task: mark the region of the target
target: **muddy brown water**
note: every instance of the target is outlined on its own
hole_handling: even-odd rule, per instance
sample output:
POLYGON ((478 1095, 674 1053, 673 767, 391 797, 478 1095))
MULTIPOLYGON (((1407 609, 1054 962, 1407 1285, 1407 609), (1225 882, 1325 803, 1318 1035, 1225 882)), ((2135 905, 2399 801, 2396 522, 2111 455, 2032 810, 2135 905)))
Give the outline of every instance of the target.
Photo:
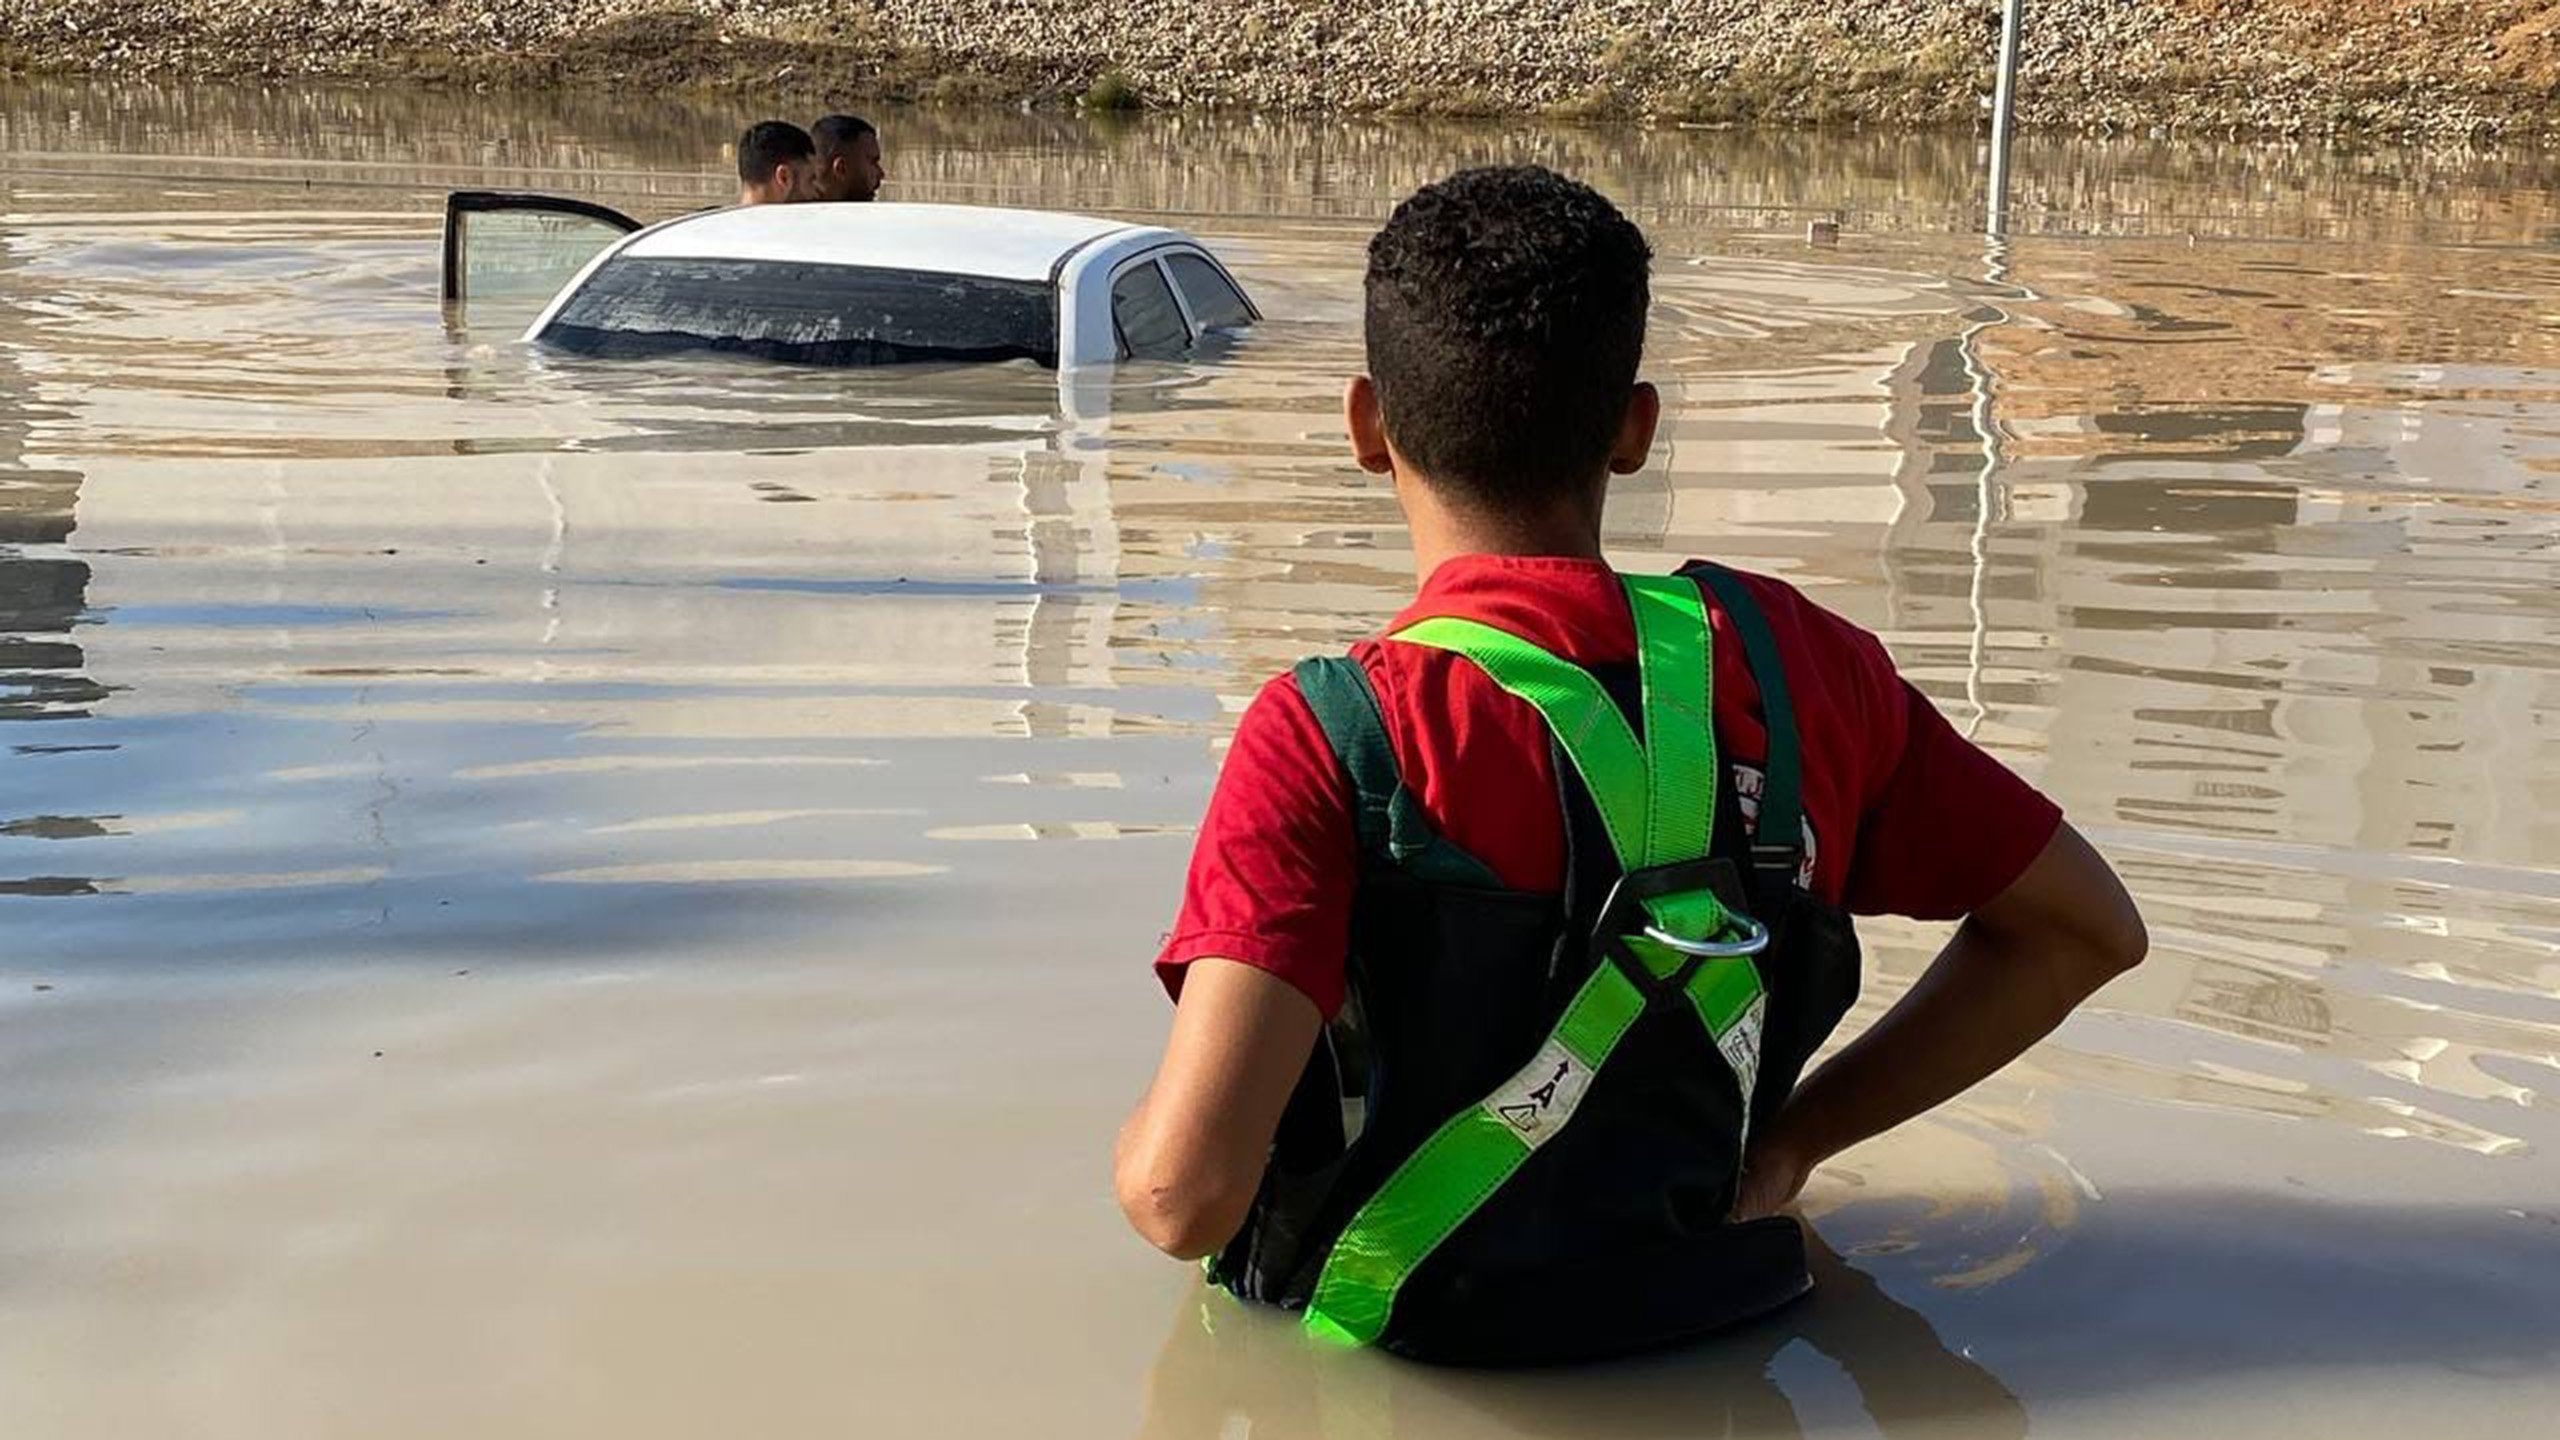
MULTIPOLYGON (((2560 190, 2532 157, 2031 141, 2017 240, 1990 252, 1970 230, 1978 154, 1963 137, 1737 136, 890 113, 893 193, 1175 219, 1228 255, 1273 319, 1225 354, 1113 375, 1100 413, 1065 417, 1050 377, 1020 368, 829 374, 697 362, 565 363, 520 349, 505 315, 444 316, 435 297, 435 210, 449 187, 551 189, 657 216, 720 199, 728 111, 652 100, 102 88, 14 82, 0 100, 0 1432, 15 1437, 900 1435, 1365 1436, 2531 1434, 2560 1400, 2560 587, 2560 190), (1645 222, 1661 255, 1651 369, 1675 407, 1655 462, 1615 500, 1611 537, 1631 567, 1703 553, 1782 574, 1875 631, 1956 722, 2057 796, 2123 867, 2154 923, 2155 958, 1991 1084, 1825 1170, 1805 1207, 1832 1255, 1814 1301, 1694 1352, 1566 1375, 1455 1375, 1311 1349, 1130 1240, 1106 1194, 1108 1134, 1148 1070, 1165 1015, 1147 970, 1227 728, 1262 675, 1377 624, 1411 583, 1390 498, 1344 461, 1334 397, 1355 360, 1359 245, 1397 193, 1465 158, 1536 157, 1594 177, 1645 222), (1804 222, 1839 212, 1839 248, 1807 249, 1804 222)), ((1860 1025, 1908 986, 1938 932, 1876 921, 1860 1025)))

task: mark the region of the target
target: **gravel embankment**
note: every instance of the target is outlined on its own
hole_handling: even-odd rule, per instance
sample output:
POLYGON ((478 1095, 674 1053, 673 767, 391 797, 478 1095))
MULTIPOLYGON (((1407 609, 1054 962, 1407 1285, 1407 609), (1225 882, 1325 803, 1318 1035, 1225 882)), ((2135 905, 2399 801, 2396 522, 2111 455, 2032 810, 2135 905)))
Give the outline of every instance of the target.
MULTIPOLYGON (((0 0, 0 68, 202 78, 289 77, 746 89, 884 99, 1072 99, 1109 73, 1145 103, 1441 113, 1546 112, 1569 118, 1729 123, 1926 125, 1969 122, 1980 113, 1997 11, 1991 0, 1394 0, 1351 7, 1305 0, 881 0, 865 5, 797 0, 475 0, 0 0)), ((2022 118, 2046 127, 2525 137, 2560 128, 2560 5, 2526 0, 2030 0, 2022 118)))

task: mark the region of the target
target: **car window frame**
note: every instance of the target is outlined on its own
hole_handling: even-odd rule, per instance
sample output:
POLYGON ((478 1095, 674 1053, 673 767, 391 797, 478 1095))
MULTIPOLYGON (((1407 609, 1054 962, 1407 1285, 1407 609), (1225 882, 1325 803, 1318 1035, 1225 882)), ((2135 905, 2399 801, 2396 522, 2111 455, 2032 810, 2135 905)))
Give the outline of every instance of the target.
POLYGON ((1193 243, 1177 243, 1164 246, 1154 253, 1191 326, 1195 345, 1213 329, 1237 329, 1243 326, 1207 327, 1202 324, 1186 290, 1172 270, 1170 261, 1177 256, 1188 256, 1202 261, 1228 288, 1245 313, 1247 326, 1258 323, 1264 318, 1248 292, 1222 263, 1203 246, 1193 243))
POLYGON ((622 241, 646 227, 642 221, 611 207, 572 197, 536 192, 466 190, 447 192, 440 248, 440 298, 447 307, 465 303, 461 248, 468 215, 515 212, 562 214, 598 222, 621 233, 599 252, 599 256, 618 248, 622 241))
POLYGON ((1162 358, 1173 360, 1187 357, 1196 346, 1203 333, 1186 297, 1163 260, 1167 253, 1187 247, 1171 243, 1157 246, 1125 259, 1114 265, 1106 276, 1106 292, 1110 298, 1110 312, 1115 343, 1114 363, 1127 363, 1136 357, 1121 323, 1117 292, 1121 278, 1142 266, 1152 267, 1173 302, 1186 334, 1179 356, 1162 358))

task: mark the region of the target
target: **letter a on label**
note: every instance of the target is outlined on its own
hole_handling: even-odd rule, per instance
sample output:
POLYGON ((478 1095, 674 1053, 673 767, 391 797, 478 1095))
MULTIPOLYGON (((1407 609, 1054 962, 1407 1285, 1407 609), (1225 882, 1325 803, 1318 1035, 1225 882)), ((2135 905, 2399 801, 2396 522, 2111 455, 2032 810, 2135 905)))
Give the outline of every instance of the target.
POLYGON ((1591 1079, 1591 1071, 1552 1038, 1519 1072, 1484 1101, 1484 1109, 1534 1149, 1561 1129, 1578 1105, 1591 1079))

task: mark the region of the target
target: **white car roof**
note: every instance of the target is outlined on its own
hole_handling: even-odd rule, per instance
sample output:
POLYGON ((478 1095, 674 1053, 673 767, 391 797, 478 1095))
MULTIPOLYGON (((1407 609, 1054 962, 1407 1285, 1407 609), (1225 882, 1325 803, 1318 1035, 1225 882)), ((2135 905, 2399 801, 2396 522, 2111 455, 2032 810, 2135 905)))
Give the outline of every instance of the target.
POLYGON ((1061 258, 1098 238, 1142 228, 1117 221, 1065 213, 940 204, 798 203, 724 209, 675 219, 636 234, 617 249, 620 255, 636 258, 737 259, 868 266, 1021 280, 1048 281, 1061 258))

